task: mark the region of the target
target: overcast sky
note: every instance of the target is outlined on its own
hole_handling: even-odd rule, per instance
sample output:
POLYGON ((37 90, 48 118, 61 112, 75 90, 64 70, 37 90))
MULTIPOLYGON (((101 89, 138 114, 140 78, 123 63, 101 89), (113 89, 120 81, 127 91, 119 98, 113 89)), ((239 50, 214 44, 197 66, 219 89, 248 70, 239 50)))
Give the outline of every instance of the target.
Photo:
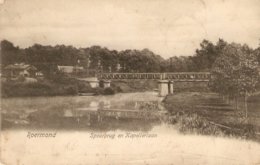
POLYGON ((117 50, 130 49, 140 49, 147 48, 166 58, 175 55, 193 55, 195 50, 204 38, 215 42, 220 38, 232 42, 246 43, 254 48, 258 46, 260 41, 260 0, 94 0, 6 0, 0 6, 0 40, 6 39, 21 47, 27 47, 35 43, 46 45, 54 45, 59 44, 72 45, 78 47, 88 47, 94 45, 98 45, 117 50))

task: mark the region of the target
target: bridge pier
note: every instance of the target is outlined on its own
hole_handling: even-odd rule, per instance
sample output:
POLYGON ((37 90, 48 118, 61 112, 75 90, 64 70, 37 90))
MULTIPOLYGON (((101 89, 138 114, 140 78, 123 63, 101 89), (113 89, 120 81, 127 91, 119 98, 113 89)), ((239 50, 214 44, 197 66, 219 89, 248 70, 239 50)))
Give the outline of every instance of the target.
POLYGON ((111 87, 110 86, 111 81, 109 80, 103 80, 104 89, 105 88, 111 87))
POLYGON ((168 95, 169 91, 169 81, 167 80, 159 80, 158 83, 158 90, 159 96, 164 96, 168 95))
POLYGON ((173 81, 169 81, 168 87, 169 91, 169 94, 173 94, 174 90, 174 82, 173 81))
POLYGON ((99 87, 99 80, 95 77, 91 78, 87 78, 86 81, 88 81, 90 85, 92 88, 96 88, 99 87))
POLYGON ((172 94, 174 90, 172 89, 174 89, 173 86, 174 86, 173 81, 165 80, 159 80, 158 83, 158 92, 159 96, 165 96, 169 94, 172 94))

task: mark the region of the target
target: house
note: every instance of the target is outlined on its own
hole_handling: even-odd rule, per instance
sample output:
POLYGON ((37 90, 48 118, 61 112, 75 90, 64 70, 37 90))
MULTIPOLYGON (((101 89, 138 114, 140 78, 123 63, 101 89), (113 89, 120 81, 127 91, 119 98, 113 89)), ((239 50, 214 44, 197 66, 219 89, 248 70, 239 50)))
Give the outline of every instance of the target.
POLYGON ((58 70, 64 73, 70 74, 80 72, 81 72, 85 69, 81 66, 59 66, 58 64, 58 70))
POLYGON ((16 78, 20 76, 27 77, 35 77, 35 74, 37 70, 34 66, 28 64, 24 64, 22 63, 20 64, 12 64, 5 67, 4 69, 6 77, 11 78, 16 78))

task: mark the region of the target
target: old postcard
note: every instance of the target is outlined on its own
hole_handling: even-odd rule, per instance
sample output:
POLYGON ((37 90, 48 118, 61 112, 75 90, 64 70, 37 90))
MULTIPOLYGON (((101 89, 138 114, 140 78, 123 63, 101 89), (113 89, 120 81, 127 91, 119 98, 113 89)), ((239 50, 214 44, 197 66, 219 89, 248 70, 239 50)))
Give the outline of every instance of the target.
POLYGON ((104 0, 0 0, 0 35, 1 49, 0 58, 1 102, 0 164, 8 165, 161 165, 260 165, 260 0, 104 0))

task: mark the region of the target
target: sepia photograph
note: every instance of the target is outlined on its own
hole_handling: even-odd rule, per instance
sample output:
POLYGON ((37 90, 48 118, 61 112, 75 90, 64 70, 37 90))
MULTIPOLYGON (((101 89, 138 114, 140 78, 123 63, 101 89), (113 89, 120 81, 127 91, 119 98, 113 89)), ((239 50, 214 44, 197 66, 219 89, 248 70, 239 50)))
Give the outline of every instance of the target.
POLYGON ((0 0, 0 149, 0 165, 260 165, 260 0, 94 0, 0 0))

